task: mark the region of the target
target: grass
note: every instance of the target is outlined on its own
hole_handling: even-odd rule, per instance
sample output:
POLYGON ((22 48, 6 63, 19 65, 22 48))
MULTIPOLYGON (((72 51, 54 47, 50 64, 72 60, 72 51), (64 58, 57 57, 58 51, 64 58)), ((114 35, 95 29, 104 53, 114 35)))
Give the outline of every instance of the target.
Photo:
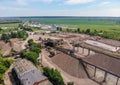
POLYGON ((120 33, 120 25, 81 25, 76 27, 79 28, 82 30, 90 29, 93 33, 95 31, 93 30, 100 31, 105 31, 110 33, 114 33, 112 34, 116 33, 120 33))

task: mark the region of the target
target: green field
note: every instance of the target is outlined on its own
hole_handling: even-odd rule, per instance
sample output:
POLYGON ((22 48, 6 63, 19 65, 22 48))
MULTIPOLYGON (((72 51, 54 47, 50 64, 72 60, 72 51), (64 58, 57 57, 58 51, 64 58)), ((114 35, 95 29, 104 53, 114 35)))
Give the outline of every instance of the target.
POLYGON ((26 20, 34 21, 46 24, 60 24, 75 25, 81 25, 79 24, 86 25, 113 25, 119 22, 120 18, 116 19, 118 18, 99 18, 85 17, 80 17, 76 18, 78 17, 75 17, 71 18, 26 18, 26 20))
POLYGON ((120 25, 80 25, 76 27, 79 28, 82 30, 91 29, 91 31, 98 30, 96 31, 101 31, 101 30, 109 32, 120 32, 120 25))
POLYGON ((0 34, 1 34, 13 31, 17 30, 17 29, 19 25, 20 24, 22 23, 8 23, 6 24, 0 24, 0 28, 1 28, 7 27, 9 29, 2 29, 4 30, 0 29, 0 34))
POLYGON ((88 29, 90 29, 91 33, 94 33, 95 29, 98 33, 102 33, 101 36, 103 36, 107 37, 111 39, 120 40, 120 25, 80 25, 76 28, 80 28, 81 32, 83 29, 84 31, 88 29))
POLYGON ((18 25, 22 23, 6 23, 8 24, 0 24, 0 27, 17 27, 20 26, 18 25))

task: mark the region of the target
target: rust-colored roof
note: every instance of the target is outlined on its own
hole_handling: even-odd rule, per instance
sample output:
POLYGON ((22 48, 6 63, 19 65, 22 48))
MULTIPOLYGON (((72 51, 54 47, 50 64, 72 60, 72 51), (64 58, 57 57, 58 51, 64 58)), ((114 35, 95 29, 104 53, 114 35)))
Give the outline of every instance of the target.
POLYGON ((103 54, 94 54, 96 55, 92 55, 85 58, 82 58, 82 60, 88 63, 100 68, 113 74, 119 77, 120 77, 120 60, 115 58, 113 58, 103 54))
POLYGON ((79 60, 76 59, 64 53, 60 52, 58 53, 60 54, 58 54, 53 57, 52 56, 52 61, 63 70, 73 76, 81 78, 87 78, 87 76, 84 69, 82 65, 79 61, 79 60))

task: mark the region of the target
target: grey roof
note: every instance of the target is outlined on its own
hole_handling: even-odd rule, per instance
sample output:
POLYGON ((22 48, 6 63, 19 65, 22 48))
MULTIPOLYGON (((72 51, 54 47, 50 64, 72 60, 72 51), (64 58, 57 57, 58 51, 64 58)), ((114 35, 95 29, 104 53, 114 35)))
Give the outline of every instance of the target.
POLYGON ((28 72, 21 76, 21 81, 23 84, 24 85, 32 85, 37 82, 39 82, 43 80, 47 79, 47 77, 45 77, 37 68, 31 71, 28 71, 28 72))
POLYGON ((38 82, 45 80, 47 80, 47 77, 42 74, 42 72, 41 72, 29 61, 25 59, 21 59, 17 60, 14 64, 14 68, 18 76, 18 77, 23 85, 32 85, 38 82))
POLYGON ((36 68, 31 62, 26 60, 27 59, 18 59, 18 60, 14 62, 14 67, 18 74, 21 75, 28 71, 33 69, 36 68))

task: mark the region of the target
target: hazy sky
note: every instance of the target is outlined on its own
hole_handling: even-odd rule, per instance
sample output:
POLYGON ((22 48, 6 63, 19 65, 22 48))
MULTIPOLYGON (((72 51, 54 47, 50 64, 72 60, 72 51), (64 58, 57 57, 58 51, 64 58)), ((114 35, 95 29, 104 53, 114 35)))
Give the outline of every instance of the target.
POLYGON ((7 16, 120 16, 120 0, 0 0, 0 17, 7 16))

